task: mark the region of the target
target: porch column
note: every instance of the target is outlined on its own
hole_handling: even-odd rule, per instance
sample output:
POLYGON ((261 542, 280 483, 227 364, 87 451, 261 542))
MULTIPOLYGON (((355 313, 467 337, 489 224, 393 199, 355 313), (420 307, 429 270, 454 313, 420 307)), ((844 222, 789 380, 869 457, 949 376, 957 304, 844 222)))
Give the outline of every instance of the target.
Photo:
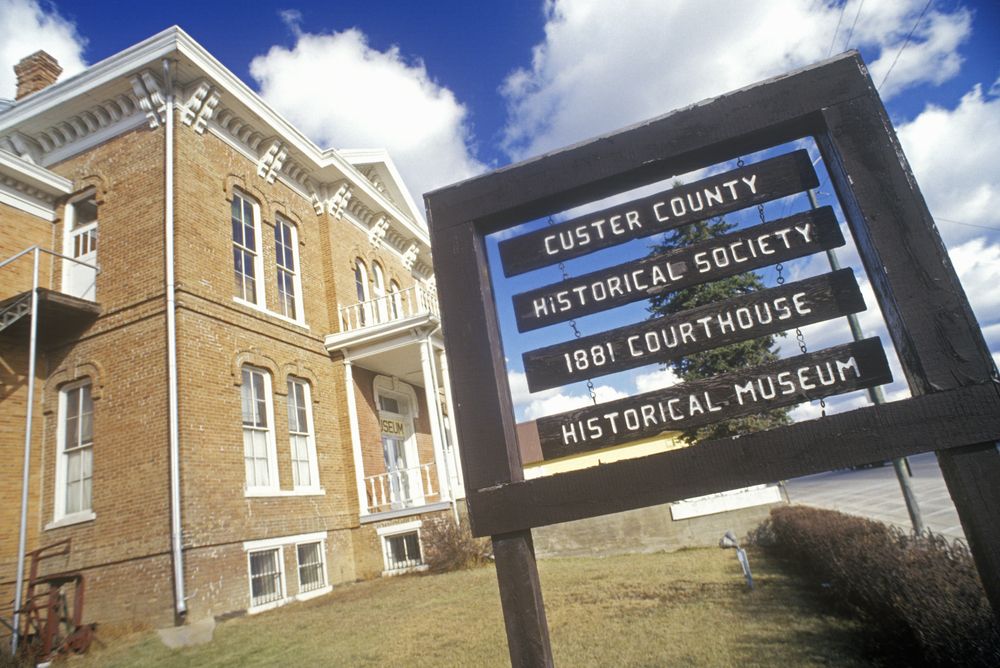
POLYGON ((356 403, 352 367, 352 362, 346 359, 344 361, 345 386, 353 455, 355 464, 355 470, 359 504, 359 516, 369 515, 369 507, 365 479, 359 426, 356 403))
POLYGON ((432 368, 432 358, 430 352, 431 341, 428 337, 420 346, 423 377, 426 398, 431 426, 431 432, 435 457, 440 497, 442 501, 450 501, 450 483, 447 462, 444 455, 443 440, 440 422, 440 411, 437 398, 437 391, 432 368))
MULTIPOLYGON (((441 383, 444 388, 447 413, 451 422, 451 433, 452 437, 451 448, 451 460, 454 472, 453 476, 458 487, 464 489, 464 482, 458 452, 458 447, 457 426, 455 420, 456 413, 455 412, 450 381, 450 376, 447 358, 444 349, 439 349, 437 352, 441 370, 441 383)), ((460 496, 464 496, 463 492, 460 496)))

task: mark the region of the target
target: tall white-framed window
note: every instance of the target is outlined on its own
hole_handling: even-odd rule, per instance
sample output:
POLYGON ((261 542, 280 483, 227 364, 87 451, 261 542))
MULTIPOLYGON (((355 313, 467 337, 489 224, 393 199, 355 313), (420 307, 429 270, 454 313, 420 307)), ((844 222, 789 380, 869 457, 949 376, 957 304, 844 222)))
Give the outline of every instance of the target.
POLYGON ((389 284, 390 302, 390 308, 391 318, 394 320, 399 319, 403 314, 400 286, 395 280, 391 280, 389 284))
POLYGON ((277 216, 275 227, 276 266, 279 310, 280 314, 292 320, 301 321, 303 317, 301 306, 301 284, 297 248, 297 230, 295 226, 281 218, 277 216))
POLYGON ((313 541, 315 542, 301 543, 296 545, 298 567, 299 587, 299 592, 307 592, 323 588, 326 584, 326 568, 322 541, 313 541))
POLYGON ((378 322, 384 322, 388 320, 388 310, 385 296, 386 296, 384 275, 381 265, 374 261, 373 266, 372 299, 376 301, 376 307, 375 311, 378 322))
POLYGON ((251 593, 251 608, 255 608, 271 603, 282 601, 285 597, 285 591, 283 574, 284 558, 282 546, 267 549, 248 552, 251 593))
POLYGON ((89 378, 66 385, 59 392, 59 422, 57 432, 57 457, 54 512, 54 523, 65 524, 94 519, 92 499, 93 463, 93 422, 94 412, 91 391, 92 385, 89 378))
POLYGON ((289 377, 287 383, 287 401, 289 433, 294 485, 296 489, 319 489, 318 468, 312 416, 309 384, 300 379, 289 377))
POLYGON ((259 206, 256 202, 236 190, 233 194, 231 209, 235 288, 235 297, 256 307, 262 307, 265 302, 263 284, 258 278, 263 275, 261 254, 259 250, 260 228, 259 206))
POLYGON ((272 491, 278 488, 277 464, 273 425, 274 424, 270 373, 263 370, 245 366, 242 369, 241 402, 246 480, 246 492, 250 494, 256 491, 272 491))
POLYGON ((63 254, 78 261, 63 260, 63 293, 92 301, 96 300, 96 293, 98 226, 98 207, 95 193, 91 192, 71 201, 66 207, 64 231, 63 254))
POLYGON ((365 312, 369 310, 370 304, 366 303, 370 300, 369 292, 367 268, 365 264, 358 258, 355 262, 355 275, 356 291, 359 304, 358 317, 361 325, 365 325, 370 319, 369 315, 365 312))

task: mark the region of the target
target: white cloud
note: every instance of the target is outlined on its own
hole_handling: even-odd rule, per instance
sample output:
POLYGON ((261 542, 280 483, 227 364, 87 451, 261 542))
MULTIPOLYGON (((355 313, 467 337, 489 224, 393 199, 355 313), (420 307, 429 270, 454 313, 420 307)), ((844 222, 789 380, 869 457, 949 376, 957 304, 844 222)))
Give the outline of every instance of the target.
POLYGON ((451 91, 433 81, 420 60, 408 61, 395 46, 384 53, 371 48, 364 34, 356 29, 321 35, 302 33, 298 26, 295 13, 283 15, 297 39, 293 49, 276 46, 252 61, 249 72, 259 82, 261 96, 322 148, 386 148, 420 208, 424 192, 481 173, 486 167, 474 157, 475 148, 468 109, 457 101, 451 91))
POLYGON ((663 368, 639 375, 635 379, 636 388, 639 393, 643 393, 657 390, 672 386, 681 382, 672 369, 667 368, 663 368))
POLYGON ((57 11, 41 4, 35 0, 0 0, 0 98, 14 99, 17 88, 13 67, 24 58, 42 49, 58 61, 63 70, 59 78, 64 79, 83 70, 85 66, 82 54, 87 41, 78 35, 74 24, 60 15, 57 11))
MULTIPOLYGON (((776 0, 755 4, 751 11, 741 0, 633 0, 626 8, 601 0, 550 0, 546 4, 545 40, 535 47, 531 66, 511 73, 501 90, 509 104, 509 120, 505 132, 505 149, 514 159, 521 159, 592 137, 817 61, 843 50, 849 34, 851 46, 876 54, 871 71, 876 84, 885 76, 925 4, 922 0, 897 0, 865 4, 858 15, 859 0, 850 0, 844 11, 844 23, 834 40, 842 8, 837 2, 805 3, 800 0, 776 0), (859 18, 852 33, 849 29, 856 14, 859 18)), ((895 66, 883 92, 884 99, 918 83, 939 83, 956 74, 961 61, 955 49, 971 32, 970 12, 959 8, 950 13, 931 11, 921 21, 895 66)))
POLYGON ((979 85, 965 95, 953 111, 931 104, 911 122, 901 124, 896 130, 913 172, 947 245, 952 246, 984 234, 983 227, 993 229, 993 239, 1000 237, 1000 162, 997 158, 995 138, 1000 137, 1000 97, 984 95, 979 85))
MULTIPOLYGON (((539 419, 538 418, 592 405, 593 401, 586 387, 574 390, 566 387, 551 389, 532 394, 528 390, 526 378, 524 372, 509 372, 508 377, 513 405, 518 421, 539 419)), ((607 385, 595 386, 596 402, 601 403, 627 397, 627 393, 607 385)))

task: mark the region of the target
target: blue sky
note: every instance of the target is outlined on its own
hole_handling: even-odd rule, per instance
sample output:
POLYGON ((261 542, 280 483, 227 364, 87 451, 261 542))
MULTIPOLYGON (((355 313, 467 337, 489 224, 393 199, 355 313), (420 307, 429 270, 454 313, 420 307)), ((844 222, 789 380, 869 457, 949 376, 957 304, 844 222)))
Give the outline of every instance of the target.
MULTIPOLYGON (((0 97, 14 97, 13 64, 41 47, 61 61, 67 76, 177 24, 323 148, 387 148, 418 204, 423 192, 712 97, 855 48, 864 56, 996 358, 1000 341, 1000 2, 940 0, 784 0, 754 3, 743 0, 547 0, 495 2, 290 2, 280 5, 249 1, 231 5, 207 3, 87 3, 76 1, 0 0, 0 97)), ((528 397, 512 358, 512 388, 520 417, 533 417, 576 405, 585 391, 575 387, 528 397)), ((653 370, 597 384, 603 399, 664 383, 664 375, 653 370)), ((861 323, 869 334, 883 330, 872 299, 861 323)), ((832 328, 808 330, 811 350, 826 344, 832 328)), ((789 268, 795 278, 819 271, 819 264, 806 262, 789 268)), ((770 208, 775 215, 803 207, 801 201, 770 208)), ((845 250, 840 263, 859 268, 855 256, 845 250)), ((800 419, 819 413, 815 406, 798 410, 800 419)), ((898 380, 889 393, 901 397, 906 391, 898 380)))

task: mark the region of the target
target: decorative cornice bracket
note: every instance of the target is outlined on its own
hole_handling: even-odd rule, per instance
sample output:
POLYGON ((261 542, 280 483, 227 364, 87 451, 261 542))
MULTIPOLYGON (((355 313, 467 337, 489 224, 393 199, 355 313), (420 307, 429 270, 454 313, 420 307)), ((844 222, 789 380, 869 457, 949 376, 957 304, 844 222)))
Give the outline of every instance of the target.
POLYGON ((273 139, 267 144, 261 144, 267 146, 259 160, 257 174, 269 183, 273 184, 288 154, 288 150, 279 139, 273 139))
POLYGON ((402 262, 405 268, 409 270, 412 269, 413 265, 417 258, 419 251, 417 244, 413 242, 404 254, 402 258, 402 262))
POLYGON ((165 121, 166 104, 162 89, 157 81, 148 70, 144 70, 131 78, 130 82, 140 107, 145 113, 151 128, 156 128, 165 121))
POLYGON ((389 220, 385 215, 381 215, 375 223, 370 227, 369 240, 372 246, 377 248, 381 245, 382 241, 385 236, 390 224, 389 220))
POLYGON ((215 115, 217 106, 220 100, 221 92, 216 88, 206 81, 202 81, 184 106, 181 119, 184 124, 191 126, 196 133, 203 134, 207 126, 208 121, 212 120, 215 115))

